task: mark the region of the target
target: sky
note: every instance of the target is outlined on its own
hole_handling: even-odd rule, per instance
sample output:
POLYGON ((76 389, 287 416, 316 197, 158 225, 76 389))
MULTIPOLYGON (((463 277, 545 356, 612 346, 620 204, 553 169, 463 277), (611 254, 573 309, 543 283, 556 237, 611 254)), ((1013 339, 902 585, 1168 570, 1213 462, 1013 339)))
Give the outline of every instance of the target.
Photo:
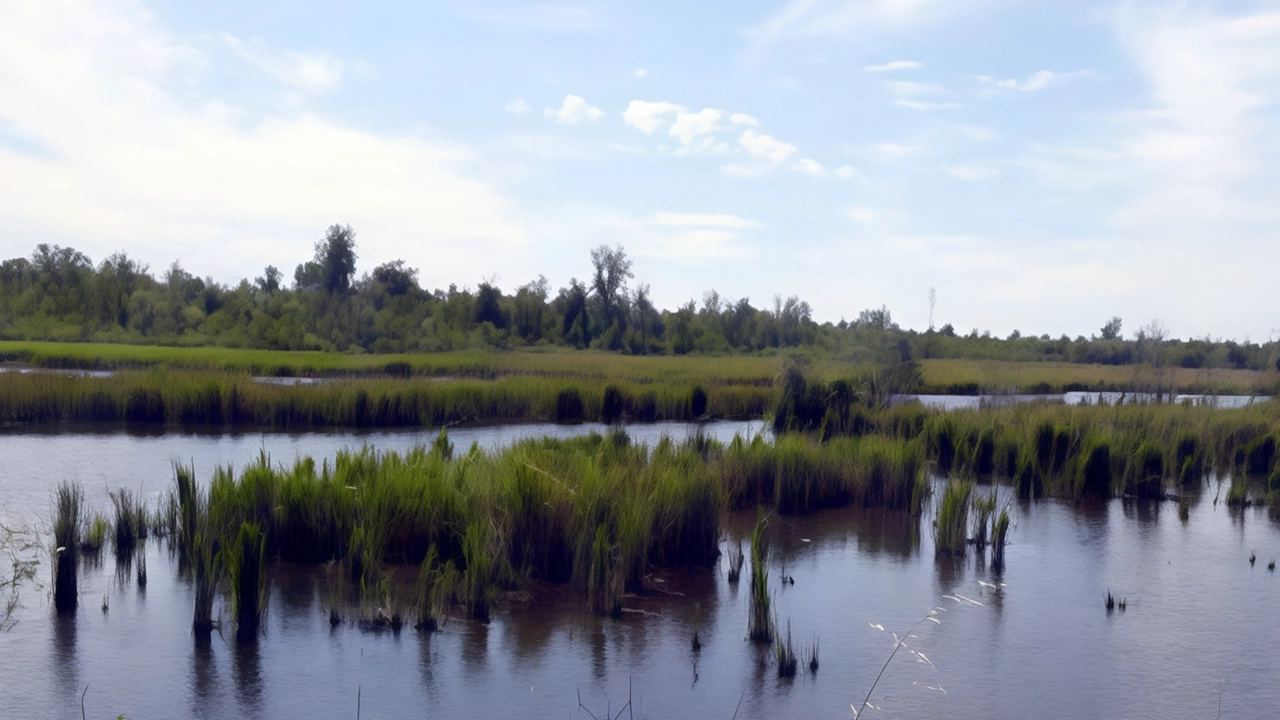
POLYGON ((1280 0, 1199 1, 1157 0, 783 0, 501 3, 491 0, 339 3, 322 0, 0 0, 0 257, 26 256, 40 242, 74 246, 96 262, 121 249, 160 272, 176 259, 195 273, 233 284, 274 264, 290 276, 333 222, 355 227, 360 271, 397 258, 418 269, 426 288, 471 287, 489 279, 508 292, 544 274, 554 288, 591 274, 589 250, 621 243, 658 306, 673 308, 710 290, 763 307, 794 293, 810 303, 817 321, 854 319, 863 308, 887 306, 903 327, 928 327, 930 287, 936 291, 935 324, 990 332, 1088 336, 1117 314, 1128 333, 1158 317, 1174 336, 1266 340, 1280 335, 1275 293, 1280 243, 1280 0))

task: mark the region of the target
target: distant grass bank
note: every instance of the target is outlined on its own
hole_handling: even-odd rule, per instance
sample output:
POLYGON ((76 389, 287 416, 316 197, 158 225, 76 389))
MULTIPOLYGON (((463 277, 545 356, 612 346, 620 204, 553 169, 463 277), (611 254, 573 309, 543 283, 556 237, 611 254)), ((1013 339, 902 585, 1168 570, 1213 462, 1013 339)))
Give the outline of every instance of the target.
POLYGON ((1277 373, 1251 370, 1173 368, 1154 368, 1148 365, 1109 365, 1054 362, 1019 362, 936 359, 921 361, 923 385, 918 392, 930 394, 973 394, 1010 392, 1034 394, 1079 391, 1145 391, 1158 387, 1186 394, 1234 394, 1238 395, 1275 394, 1280 377, 1277 373))
MULTIPOLYGON (((357 354, 277 351, 210 347, 184 347, 78 343, 4 341, 0 343, 0 361, 27 363, 36 367, 116 370, 158 368, 215 371, 232 374, 291 377, 448 377, 492 380, 512 376, 623 382, 639 384, 736 385, 771 387, 782 367, 782 354, 711 356, 633 356, 599 351, 566 349, 468 350, 426 354, 357 354)), ((1173 368, 1157 369, 1145 364, 1125 365, 937 359, 920 360, 921 383, 916 391, 929 394, 977 394, 986 392, 1057 393, 1072 391, 1141 391, 1160 386, 1180 393, 1275 394, 1280 375, 1271 371, 1173 368)), ((868 364, 847 361, 830 354, 811 354, 814 374, 824 380, 858 377, 871 369, 868 364)))

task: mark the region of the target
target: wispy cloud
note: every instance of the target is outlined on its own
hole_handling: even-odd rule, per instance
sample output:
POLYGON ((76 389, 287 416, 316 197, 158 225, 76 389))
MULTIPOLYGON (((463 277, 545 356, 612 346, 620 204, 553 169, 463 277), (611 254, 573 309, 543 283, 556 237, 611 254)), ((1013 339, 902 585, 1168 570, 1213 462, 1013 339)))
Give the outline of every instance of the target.
POLYGON ((948 167, 944 169, 946 173, 956 179, 974 182, 989 179, 999 175, 1000 171, 994 167, 983 165, 969 165, 965 166, 958 166, 948 167))
POLYGON ((915 61, 903 60, 898 60, 882 64, 865 66, 864 70, 869 73, 881 73, 901 70, 918 69, 923 67, 923 63, 915 61))
POLYGON ((224 34, 221 41, 238 57, 283 83, 308 92, 321 93, 335 89, 341 82, 343 74, 343 62, 320 53, 306 53, 272 48, 259 38, 245 42, 230 34, 224 34))
POLYGON ((521 98, 517 97, 506 103, 503 107, 503 111, 512 114, 525 114, 531 112, 532 108, 526 101, 521 98))
POLYGON ((576 32, 597 30, 606 26, 604 14, 599 7, 588 5, 554 4, 539 4, 498 8, 479 7, 478 5, 469 7, 469 16, 476 20, 488 23, 514 26, 523 29, 531 29, 543 31, 576 32))
POLYGON ((1026 92, 1033 92, 1038 91, 1072 78, 1093 76, 1093 72, 1089 70, 1080 70, 1062 73, 1046 70, 1042 70, 1032 74, 1022 81, 1015 79, 998 79, 989 75, 979 75, 975 78, 985 84, 1004 89, 1026 92))
POLYGON ((741 217, 733 214, 711 213, 684 213, 658 212, 655 217, 655 224, 663 226, 704 227, 714 227, 734 229, 741 229, 758 227, 762 224, 756 220, 741 217))
POLYGON ((961 103, 953 102, 933 102, 899 99, 894 101, 894 105, 910 109, 922 111, 954 109, 962 107, 961 103))
POLYGON ((883 27, 907 26, 936 21, 988 4, 992 0, 789 0, 745 33, 752 43, 750 53, 757 54, 770 46, 787 39, 811 37, 834 37, 873 32, 883 27))
POLYGON ((805 157, 798 160, 793 169, 814 177, 826 177, 830 175, 830 171, 820 163, 810 158, 805 157))

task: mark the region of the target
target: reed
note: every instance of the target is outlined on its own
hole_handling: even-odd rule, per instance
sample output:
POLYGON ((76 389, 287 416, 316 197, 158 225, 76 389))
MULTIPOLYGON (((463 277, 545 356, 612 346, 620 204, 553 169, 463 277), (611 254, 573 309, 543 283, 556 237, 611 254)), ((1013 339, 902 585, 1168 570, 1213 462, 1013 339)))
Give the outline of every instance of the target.
POLYGON ((192 629, 197 641, 208 641, 215 626, 213 618, 213 605, 221 569, 221 555, 203 533, 196 533, 188 547, 188 554, 194 593, 194 608, 192 629))
POLYGON ((82 535, 80 545, 82 551, 86 553, 98 553, 105 544, 110 525, 106 516, 100 512, 95 512, 90 518, 82 535))
POLYGON ((769 409, 769 387, 727 384, 699 386, 695 404, 687 384, 670 379, 644 384, 589 378, 548 378, 517 375, 488 379, 453 378, 443 381, 430 378, 336 378, 313 384, 283 385, 257 381, 246 375, 206 371, 157 369, 145 371, 122 371, 110 377, 82 377, 48 373, 0 373, 0 422, 118 422, 181 425, 243 426, 277 428, 340 427, 430 427, 478 421, 542 421, 689 420, 706 416, 760 417, 769 409))
POLYGON ((940 501, 934 525, 936 537, 935 544, 937 553, 955 556, 961 556, 965 554, 968 532, 969 509, 973 486, 972 482, 962 481, 954 481, 948 484, 940 501))
POLYGON ((972 515, 972 526, 974 530, 973 543, 980 552, 984 551, 989 539, 989 533, 996 506, 997 498, 994 490, 985 497, 973 497, 970 503, 972 515))
POLYGON ((775 640, 775 660, 779 677, 794 677, 797 671, 798 661, 792 638, 790 618, 788 619, 785 641, 780 633, 775 640))
POLYGON ((264 535, 258 526, 251 522, 243 522, 229 546, 230 552, 227 558, 227 572, 230 583, 233 610, 236 620, 236 637, 239 642, 250 642, 256 640, 260 630, 266 596, 264 544, 264 535))
POLYGON ((729 583, 735 585, 739 582, 742 568, 745 561, 745 557, 742 548, 741 540, 739 540, 735 547, 729 549, 727 578, 729 583))
POLYGON ((83 501, 83 488, 77 483, 62 481, 55 491, 54 541, 56 564, 54 576, 54 602, 58 613, 73 613, 77 609, 78 601, 77 576, 83 501))
MULTIPOLYGON (((724 512, 760 496, 762 510, 795 513, 848 504, 917 513, 927 494, 920 443, 884 437, 835 438, 825 444, 801 435, 721 444, 702 435, 678 442, 666 437, 651 447, 634 444, 622 429, 570 439, 529 439, 495 451, 443 452, 441 441, 403 453, 363 449, 339 452, 334 461, 320 464, 302 457, 289 466, 274 464, 264 453, 237 472, 215 467, 207 492, 196 486, 191 467, 176 466, 172 504, 178 549, 188 571, 201 552, 208 552, 205 578, 214 586, 222 571, 233 586, 245 554, 237 541, 246 523, 259 530, 263 558, 302 563, 338 562, 361 597, 378 597, 390 565, 415 565, 430 588, 417 596, 418 622, 425 622, 425 596, 437 619, 449 603, 475 618, 485 619, 497 594, 541 582, 572 584, 595 613, 620 614, 624 594, 652 592, 645 579, 657 567, 709 567, 717 561, 724 512), (216 538, 222 552, 200 542, 216 538)), ((763 536, 758 536, 752 551, 752 582, 768 592, 763 536)), ((746 559, 731 560, 731 574, 740 572, 746 559)))
POLYGON ((764 532, 767 525, 767 518, 762 511, 752 531, 750 544, 751 556, 751 593, 749 609, 749 636, 752 641, 763 643, 771 642, 774 637, 774 621, 770 611, 770 599, 768 591, 768 552, 764 532))
POLYGON ((131 557, 135 550, 138 540, 146 537, 148 530, 148 521, 145 504, 139 501, 136 495, 129 488, 121 488, 109 493, 114 512, 114 543, 116 555, 120 557, 131 557))
POLYGON ((1010 526, 1010 517, 1006 508, 1000 514, 993 527, 992 536, 992 565, 997 571, 1003 568, 1005 552, 1010 526))

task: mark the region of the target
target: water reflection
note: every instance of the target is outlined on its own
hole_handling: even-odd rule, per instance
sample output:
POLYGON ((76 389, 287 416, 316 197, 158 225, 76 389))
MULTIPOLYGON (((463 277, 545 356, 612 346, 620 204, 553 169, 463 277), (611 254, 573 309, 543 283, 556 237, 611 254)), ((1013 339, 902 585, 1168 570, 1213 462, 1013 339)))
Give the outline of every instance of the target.
POLYGON ((211 638, 196 636, 193 645, 191 659, 191 677, 190 682, 192 710, 193 714, 200 714, 208 709, 216 696, 219 685, 215 657, 212 648, 211 638))
POLYGON ((488 649, 490 625, 476 621, 467 621, 463 627, 461 650, 463 663, 469 672, 482 672, 486 670, 488 665, 488 649))
POLYGON ((77 617, 75 613, 60 614, 56 613, 52 616, 53 628, 53 652, 51 658, 53 662, 53 674, 57 679, 59 688, 79 688, 79 666, 77 654, 77 617))
POLYGON ((963 581, 966 569, 966 561, 964 557, 955 557, 948 555, 937 555, 934 564, 936 592, 937 596, 954 595, 963 581))
POLYGON ((259 647, 257 642, 235 642, 231 644, 233 659, 233 676, 236 687, 237 699, 243 714, 257 716, 261 708, 263 685, 259 647))

